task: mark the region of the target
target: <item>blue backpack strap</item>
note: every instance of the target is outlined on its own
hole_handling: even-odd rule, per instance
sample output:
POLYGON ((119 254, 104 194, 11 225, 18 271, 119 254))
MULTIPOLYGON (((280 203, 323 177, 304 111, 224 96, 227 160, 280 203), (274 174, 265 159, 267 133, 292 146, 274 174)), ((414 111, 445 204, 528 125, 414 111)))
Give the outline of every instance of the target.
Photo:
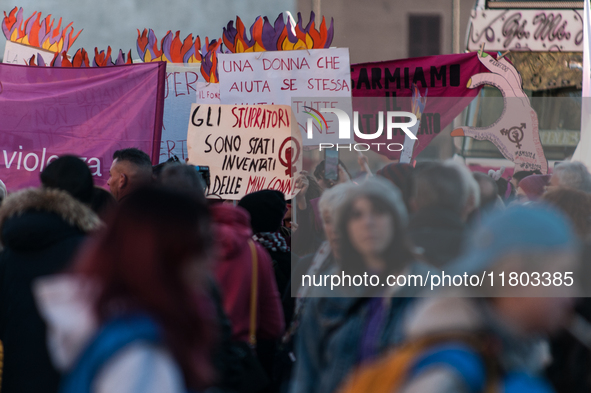
POLYGON ((62 380, 62 384, 60 388, 60 393, 90 393, 93 381, 103 365, 118 352, 129 344, 138 341, 142 341, 152 343, 161 343, 161 336, 158 327, 152 319, 144 315, 134 315, 114 319, 104 324, 98 333, 92 341, 81 354, 76 365, 66 377, 62 380))
POLYGON ((471 393, 478 393, 483 391, 487 382, 487 376, 486 367, 480 354, 468 345, 460 343, 448 343, 437 345, 431 348, 418 357, 414 364, 409 371, 409 380, 415 377, 433 367, 437 367, 442 366, 450 368, 456 371, 458 376, 462 379, 471 393))
POLYGON ((503 380, 502 391, 506 393, 554 393, 554 389, 544 379, 524 373, 508 373, 503 380))

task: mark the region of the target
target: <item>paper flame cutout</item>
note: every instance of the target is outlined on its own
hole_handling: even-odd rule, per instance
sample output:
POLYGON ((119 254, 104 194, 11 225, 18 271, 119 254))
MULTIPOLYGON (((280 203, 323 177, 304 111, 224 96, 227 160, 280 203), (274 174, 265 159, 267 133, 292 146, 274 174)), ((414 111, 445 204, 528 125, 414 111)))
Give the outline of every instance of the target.
POLYGON ((158 39, 153 30, 144 29, 142 33, 138 30, 137 49, 139 56, 144 62, 159 61, 164 61, 172 63, 199 63, 202 61, 201 46, 201 41, 198 35, 194 41, 191 33, 181 42, 179 30, 173 35, 172 31, 168 31, 161 41, 160 49, 158 46, 158 39))
POLYGON ((82 30, 73 36, 75 28, 71 27, 73 23, 68 24, 65 28, 61 29, 62 19, 60 17, 57 27, 53 29, 55 19, 51 19, 51 14, 41 21, 41 12, 35 12, 27 19, 23 22, 23 8, 14 7, 8 15, 4 11, 4 18, 2 22, 2 30, 7 40, 39 48, 58 53, 67 52, 78 37, 82 30))
POLYGON ((201 64, 201 72, 206 82, 211 83, 219 83, 219 77, 217 68, 218 62, 217 58, 217 54, 221 53, 221 48, 222 40, 220 39, 209 42, 206 36, 205 48, 203 49, 208 51, 203 55, 203 60, 201 64))
POLYGON ((236 29, 232 20, 223 31, 223 42, 230 53, 237 53, 267 51, 316 49, 329 48, 334 36, 334 20, 331 19, 330 28, 327 29, 325 20, 323 16, 319 31, 315 27, 315 13, 311 12, 310 21, 304 28, 301 13, 298 13, 298 21, 296 25, 292 25, 291 18, 287 18, 289 23, 285 24, 283 14, 279 15, 272 26, 267 17, 258 17, 250 29, 250 39, 248 38, 244 24, 238 16, 236 20, 236 29))
POLYGON ((73 57, 70 60, 64 50, 61 54, 55 53, 54 57, 50 63, 47 65, 41 56, 32 56, 27 65, 34 66, 69 67, 104 67, 116 65, 132 64, 131 53, 131 49, 126 56, 121 49, 114 63, 111 59, 111 47, 109 46, 106 52, 101 50, 100 53, 96 47, 95 50, 95 56, 91 64, 87 51, 82 48, 77 51, 73 57))
POLYGON ((145 62, 160 61, 165 61, 170 63, 201 64, 201 72, 206 82, 213 83, 219 83, 217 68, 217 54, 221 52, 221 46, 222 42, 221 38, 216 40, 209 41, 208 37, 205 38, 205 44, 202 48, 200 36, 196 36, 193 41, 193 34, 189 34, 183 41, 180 40, 180 30, 173 34, 171 30, 163 37, 159 46, 157 37, 152 29, 144 29, 141 33, 138 29, 137 49, 139 57, 145 62))

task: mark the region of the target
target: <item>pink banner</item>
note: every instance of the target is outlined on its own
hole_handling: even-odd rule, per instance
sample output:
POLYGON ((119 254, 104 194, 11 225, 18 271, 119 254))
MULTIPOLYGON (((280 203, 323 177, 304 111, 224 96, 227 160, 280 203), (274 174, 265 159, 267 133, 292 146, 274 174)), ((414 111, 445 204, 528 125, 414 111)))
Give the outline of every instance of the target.
MULTIPOLYGON (((370 133, 375 131, 379 125, 368 115, 374 115, 379 111, 411 111, 412 84, 416 84, 423 96, 427 91, 427 101, 417 136, 419 142, 414 145, 413 158, 431 142, 472 100, 479 92, 481 88, 468 88, 468 82, 474 74, 489 72, 478 59, 476 52, 463 54, 433 56, 372 63, 355 64, 351 66, 353 110, 359 112, 360 124, 361 129, 368 128, 370 133), (375 107, 376 100, 355 100, 359 97, 384 97, 381 107, 375 107)), ((386 133, 371 142, 380 143, 397 143, 404 144, 405 134, 401 131, 394 134, 391 140, 386 140, 386 133)), ((382 149, 378 151, 392 159, 399 159, 400 153, 382 149)), ((357 142, 367 142, 359 138, 357 142)))
POLYGON ((25 187, 39 185, 39 175, 49 162, 64 154, 73 154, 79 156, 89 165, 96 185, 106 186, 113 154, 116 150, 131 147, 136 147, 148 153, 154 163, 158 163, 162 125, 166 62, 151 63, 106 67, 76 68, 34 67, 0 64, 0 177, 11 191, 25 187))

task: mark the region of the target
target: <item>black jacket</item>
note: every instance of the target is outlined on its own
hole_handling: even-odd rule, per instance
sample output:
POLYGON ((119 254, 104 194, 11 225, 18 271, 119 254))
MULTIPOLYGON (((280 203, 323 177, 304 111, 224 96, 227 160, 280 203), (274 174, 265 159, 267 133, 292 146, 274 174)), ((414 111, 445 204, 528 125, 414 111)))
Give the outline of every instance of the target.
POLYGON ((1 392, 6 393, 17 392, 22 393, 57 392, 60 376, 50 362, 46 340, 46 327, 37 310, 32 291, 32 285, 37 278, 60 272, 67 267, 75 252, 87 233, 99 227, 101 220, 88 208, 63 191, 47 189, 27 189, 8 196, 0 208, 0 238, 3 248, 0 254, 0 338, 4 347, 4 362, 1 392))

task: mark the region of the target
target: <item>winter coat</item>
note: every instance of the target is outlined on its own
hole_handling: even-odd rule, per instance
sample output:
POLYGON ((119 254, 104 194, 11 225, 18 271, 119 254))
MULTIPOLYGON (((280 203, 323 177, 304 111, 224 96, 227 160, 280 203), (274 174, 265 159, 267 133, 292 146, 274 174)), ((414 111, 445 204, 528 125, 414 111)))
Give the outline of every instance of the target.
MULTIPOLYGON (((241 208, 223 204, 211 206, 218 252, 214 272, 222 294, 224 309, 231 321, 234 340, 248 341, 250 317, 250 301, 252 282, 252 270, 251 249, 249 244, 252 234, 248 213, 241 208)), ((278 339, 284 331, 284 318, 270 257, 260 244, 254 242, 257 251, 258 269, 257 339, 278 339)))
POLYGON ((4 346, 4 366, 1 392, 6 393, 17 392, 22 393, 53 392, 57 391, 60 375, 51 364, 46 343, 46 327, 39 314, 34 302, 31 285, 37 278, 56 273, 67 268, 75 252, 87 233, 98 228, 100 224, 98 217, 88 208, 64 191, 41 188, 37 189, 26 189, 8 196, 4 201, 0 210, 0 238, 3 249, 0 255, 0 339, 4 346))
MULTIPOLYGON (((475 334, 488 336, 488 345, 492 345, 493 357, 480 359, 482 364, 473 361, 471 369, 478 372, 471 371, 469 375, 457 375, 458 371, 451 365, 453 359, 439 360, 438 366, 433 366, 410 376, 401 392, 408 393, 420 391, 438 393, 467 393, 472 391, 469 387, 475 375, 486 374, 485 364, 494 364, 496 380, 492 381, 502 392, 552 392, 551 386, 540 375, 549 358, 547 342, 538 337, 518 333, 496 315, 486 300, 455 297, 425 298, 415 304, 410 317, 406 320, 404 330, 408 340, 414 340, 426 337, 441 336, 450 333, 475 334)), ((451 340, 446 348, 459 348, 451 340)))
MULTIPOLYGON (((304 308, 301 322, 296 340, 296 360, 290 393, 334 393, 348 374, 360 361, 361 344, 369 316, 371 301, 376 299, 365 298, 327 297, 331 288, 321 287, 319 293, 312 292, 304 308)), ((403 339, 403 322, 409 307, 420 290, 417 286, 399 287, 398 297, 386 297, 376 300, 383 300, 386 314, 378 339, 376 350, 378 355, 400 343, 403 339)), ((414 263, 409 266, 407 274, 427 276, 427 272, 437 270, 420 263, 414 263)), ((325 273, 328 274, 338 274, 338 268, 325 273)))

